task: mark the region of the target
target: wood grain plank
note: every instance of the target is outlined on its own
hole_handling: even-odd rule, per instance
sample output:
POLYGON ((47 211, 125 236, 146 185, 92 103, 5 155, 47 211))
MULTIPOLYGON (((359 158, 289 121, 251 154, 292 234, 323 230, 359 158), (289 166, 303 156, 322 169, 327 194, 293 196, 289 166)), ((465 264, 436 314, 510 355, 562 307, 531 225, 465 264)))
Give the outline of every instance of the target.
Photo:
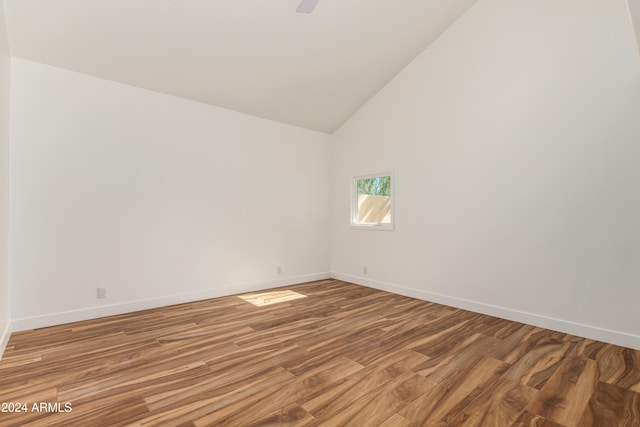
POLYGON ((405 418, 396 413, 381 424, 377 427, 414 427, 417 425, 411 422, 405 418))
MULTIPOLYGON (((529 412, 525 410, 511 426, 512 427, 565 427, 543 417, 529 412)), ((595 425, 590 427, 596 427, 595 425)))
POLYGON ((428 357, 409 350, 403 350, 387 356, 374 366, 369 366, 349 376, 341 383, 323 393, 310 394, 306 399, 300 400, 302 407, 317 418, 327 419, 341 412, 359 398, 378 389, 399 376, 411 372, 414 367, 424 362, 428 357))
POLYGON ((598 366, 593 360, 575 357, 566 359, 527 407, 527 411, 568 427, 577 426, 580 418, 596 388, 598 381, 598 366))
POLYGON ((0 427, 17 425, 48 426, 88 425, 93 426, 297 425, 468 426, 639 426, 640 355, 638 351, 330 279, 276 289, 257 306, 235 295, 12 334, 0 364, 0 402, 71 402, 74 409, 69 413, 0 413, 0 427), (287 299, 294 292, 305 296, 298 299, 287 299))
POLYGON ((353 402, 338 413, 327 419, 319 418, 320 426, 355 426, 378 425, 384 422, 402 408, 434 385, 423 377, 412 372, 408 372, 390 381, 384 385, 365 395, 353 402))
POLYGON ((291 404, 289 405, 253 422, 245 426, 247 427, 270 426, 277 426, 298 427, 317 425, 317 420, 309 414, 302 408, 296 404, 291 404))
POLYGON ((577 425, 582 426, 615 427, 629 427, 640 426, 640 394, 634 392, 620 387, 602 382, 597 385, 596 390, 577 425))
POLYGON ((450 422, 497 379, 509 367, 506 363, 495 359, 483 358, 483 359, 467 366, 461 366, 447 378, 438 383, 430 379, 430 375, 427 379, 431 385, 430 389, 413 401, 398 413, 412 422, 427 425, 444 424, 450 422))
POLYGON ((299 400, 304 400, 306 396, 324 389, 328 388, 334 383, 351 374, 360 370, 362 366, 344 357, 332 360, 327 364, 309 371, 284 383, 278 384, 262 391, 242 401, 237 401, 216 411, 195 419, 196 426, 205 425, 229 425, 234 426, 251 424, 278 409, 289 405, 299 400))
POLYGON ((499 426, 509 426, 513 424, 527 406, 528 402, 535 398, 538 390, 516 382, 509 380, 503 377, 499 380, 489 385, 486 390, 482 393, 449 422, 446 426, 451 427, 463 426, 468 427, 499 426))
POLYGON ((601 375, 601 380, 607 383, 619 386, 623 388, 627 388, 633 391, 640 392, 640 351, 613 345, 606 345, 599 348, 599 351, 594 354, 594 358, 598 363, 601 375))

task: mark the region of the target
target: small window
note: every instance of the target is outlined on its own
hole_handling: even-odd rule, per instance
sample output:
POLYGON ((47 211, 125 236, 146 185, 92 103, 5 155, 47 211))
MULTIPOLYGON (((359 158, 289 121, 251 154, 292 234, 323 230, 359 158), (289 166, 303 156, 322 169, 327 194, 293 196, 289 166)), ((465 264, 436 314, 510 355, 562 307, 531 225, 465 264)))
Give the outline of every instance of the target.
POLYGON ((392 195, 393 191, 392 180, 392 175, 389 171, 385 173, 359 176, 353 178, 352 189, 351 216, 351 226, 361 228, 368 228, 382 230, 393 230, 393 202, 392 195))

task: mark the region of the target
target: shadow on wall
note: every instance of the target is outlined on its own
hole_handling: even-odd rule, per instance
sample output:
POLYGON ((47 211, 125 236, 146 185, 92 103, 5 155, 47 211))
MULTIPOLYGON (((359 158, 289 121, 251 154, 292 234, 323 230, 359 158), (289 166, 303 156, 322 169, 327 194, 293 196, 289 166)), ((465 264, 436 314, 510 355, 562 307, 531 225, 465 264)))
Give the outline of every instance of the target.
POLYGON ((638 54, 640 55, 640 0, 628 0, 628 4, 629 10, 631 17, 632 26, 635 34, 638 50, 638 54))

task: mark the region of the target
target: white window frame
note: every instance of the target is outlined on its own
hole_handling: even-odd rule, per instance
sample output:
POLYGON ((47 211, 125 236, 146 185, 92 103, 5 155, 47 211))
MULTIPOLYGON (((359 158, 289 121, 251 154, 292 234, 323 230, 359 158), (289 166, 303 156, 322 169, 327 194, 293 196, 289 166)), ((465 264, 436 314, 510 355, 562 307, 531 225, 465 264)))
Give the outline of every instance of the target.
POLYGON ((388 171, 368 174, 357 175, 352 177, 351 185, 350 204, 350 225, 352 229, 369 230, 394 231, 395 215, 394 211, 395 199, 395 178, 392 170, 388 171), (391 221, 389 224, 383 223, 357 223, 358 195, 358 188, 357 184, 358 180, 372 178, 383 177, 385 176, 389 176, 391 180, 391 197, 390 213, 391 221))

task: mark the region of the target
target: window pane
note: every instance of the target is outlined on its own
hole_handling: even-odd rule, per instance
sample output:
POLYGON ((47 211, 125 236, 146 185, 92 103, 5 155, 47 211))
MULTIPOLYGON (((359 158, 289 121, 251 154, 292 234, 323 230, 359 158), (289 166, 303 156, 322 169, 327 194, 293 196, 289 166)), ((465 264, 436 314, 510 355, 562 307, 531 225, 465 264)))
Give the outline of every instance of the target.
POLYGON ((371 195, 391 197, 391 176, 381 176, 379 177, 357 179, 358 194, 371 195))
POLYGON ((379 176, 375 177, 357 179, 356 183, 357 187, 357 204, 356 223, 361 224, 391 224, 391 176, 379 176))

